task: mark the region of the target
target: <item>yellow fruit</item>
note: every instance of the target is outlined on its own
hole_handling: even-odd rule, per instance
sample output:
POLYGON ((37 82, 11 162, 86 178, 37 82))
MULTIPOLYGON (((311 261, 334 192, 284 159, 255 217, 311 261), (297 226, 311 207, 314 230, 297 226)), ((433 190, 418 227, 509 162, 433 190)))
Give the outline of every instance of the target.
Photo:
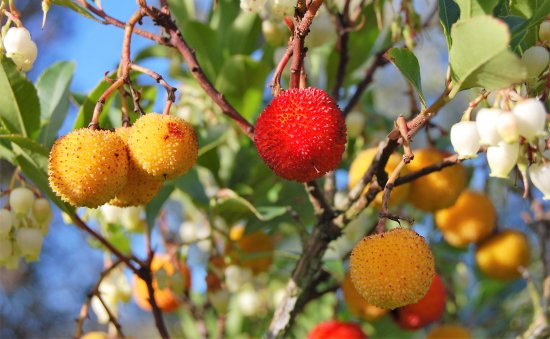
MULTIPOLYGON (((352 189, 361 179, 367 171, 377 152, 377 148, 370 148, 359 153, 350 166, 349 175, 349 189, 352 189)), ((406 197, 409 191, 409 185, 406 184, 395 187, 392 191, 390 198, 390 204, 395 205, 401 203, 406 197)), ((385 170, 389 176, 402 159, 403 158, 399 155, 393 152, 386 165, 385 170)), ((382 191, 376 197, 374 202, 377 206, 381 206, 382 200, 382 191)), ((402 175, 407 173, 408 169, 406 167, 401 170, 402 175)), ((367 186, 363 192, 364 193, 367 191, 369 186, 367 186)))
POLYGON ((441 325, 431 330, 427 335, 426 339, 470 339, 471 337, 469 330, 461 326, 457 325, 441 325))
MULTIPOLYGON (((419 178, 411 182, 408 199, 415 207, 423 211, 431 212, 452 206, 466 186, 467 176, 466 170, 462 164, 457 164, 452 166, 419 178)), ((442 161, 447 155, 434 148, 428 148, 414 151, 414 158, 407 166, 408 172, 414 172, 426 167, 442 161)))
POLYGON ((377 307, 367 303, 363 297, 358 293, 353 284, 351 278, 349 271, 345 276, 345 277, 342 283, 342 289, 344 301, 351 313, 368 321, 374 321, 380 318, 386 314, 390 310, 377 307))
POLYGON ((95 332, 89 332, 82 336, 80 339, 107 339, 109 338, 107 333, 98 331, 93 331, 95 332))
POLYGON ((462 192, 454 205, 449 208, 440 210, 435 213, 435 220, 437 227, 441 230, 446 241, 450 244, 457 247, 464 247, 471 243, 478 243, 489 235, 495 227, 496 223, 496 211, 494 206, 488 196, 482 193, 467 190, 462 192))
POLYGON ((83 128, 71 132, 57 140, 50 151, 48 170, 50 187, 63 200, 74 206, 82 206, 95 208, 108 202, 126 185, 128 172, 128 154, 123 140, 113 132, 105 130, 95 130, 83 128))
POLYGON ((433 255, 424 238, 412 230, 404 228, 396 228, 385 233, 372 235, 364 238, 357 243, 352 252, 350 259, 350 272, 352 281, 357 291, 368 303, 381 308, 391 309, 418 302, 427 292, 432 282, 435 271, 433 255))
MULTIPOLYGON (((167 278, 163 288, 159 288, 156 278, 153 278, 153 285, 156 303, 161 310, 165 312, 170 312, 176 310, 181 303, 181 300, 173 290, 179 288, 179 286, 171 286, 171 279, 176 273, 181 275, 181 277, 185 284, 184 289, 190 289, 190 272, 185 263, 178 263, 178 271, 176 272, 172 259, 169 255, 158 254, 152 259, 151 268, 153 275, 158 271, 162 269, 165 271, 167 278)), ((141 308, 147 311, 151 311, 151 306, 149 302, 149 294, 146 283, 140 278, 134 275, 133 284, 133 294, 136 304, 141 308)))
POLYGON ((226 251, 237 265, 251 269, 253 273, 257 274, 268 270, 273 261, 274 241, 272 238, 261 231, 257 231, 246 235, 242 235, 243 232, 232 231, 232 236, 231 240, 236 241, 236 244, 229 242, 226 251), (240 235, 237 233, 241 233, 239 238, 234 238, 240 235))
POLYGON ((132 159, 144 170, 149 174, 153 176, 169 179, 176 177, 185 173, 193 166, 197 159, 198 155, 198 146, 196 134, 191 125, 182 119, 174 116, 151 113, 139 118, 135 123, 131 129, 128 141, 128 146, 132 159))
MULTIPOLYGON (((121 207, 136 206, 146 204, 151 201, 161 188, 163 184, 162 178, 151 176, 146 172, 129 156, 129 161, 128 178, 127 183, 121 191, 116 194, 115 198, 110 201, 109 204, 121 207)), ((116 133, 127 145, 128 139, 131 129, 130 127, 122 127, 115 130, 116 133)))
POLYGON ((514 230, 506 230, 498 234, 489 238, 479 246, 476 252, 476 259, 479 269, 485 274, 490 277, 506 281, 517 279, 521 276, 519 268, 528 266, 530 258, 530 246, 526 236, 522 233, 514 230))

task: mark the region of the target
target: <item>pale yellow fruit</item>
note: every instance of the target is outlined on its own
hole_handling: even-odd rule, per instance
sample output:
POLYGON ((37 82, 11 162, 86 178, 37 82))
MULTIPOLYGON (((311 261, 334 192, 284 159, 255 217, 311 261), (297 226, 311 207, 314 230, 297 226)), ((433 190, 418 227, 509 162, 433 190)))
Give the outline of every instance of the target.
POLYGON ((359 241, 353 249, 350 259, 350 272, 352 281, 357 291, 368 303, 381 308, 392 309, 417 302, 426 294, 430 287, 435 273, 435 267, 433 255, 424 238, 412 230, 404 228, 397 228, 387 232, 366 237, 359 241))
POLYGON ((485 274, 490 277, 506 281, 517 279, 521 276, 520 267, 526 268, 530 260, 530 246, 526 236, 521 232, 513 230, 506 230, 493 236, 482 243, 478 248, 476 252, 476 259, 479 269, 485 274))
POLYGON ((71 132, 57 140, 52 147, 49 158, 48 170, 50 187, 63 200, 74 206, 83 206, 91 208, 95 208, 108 202, 126 185, 128 172, 128 154, 123 140, 113 132, 105 130, 95 130, 83 128, 71 132))
MULTIPOLYGON (((350 166, 349 175, 349 189, 351 190, 361 179, 367 171, 373 160, 377 152, 377 148, 370 148, 359 153, 350 166)), ((400 203, 407 197, 409 190, 409 185, 406 184, 395 187, 392 191, 390 198, 390 205, 395 205, 400 203)), ((385 167, 385 170, 389 176, 402 160, 401 156, 395 153, 393 153, 390 157, 385 167)), ((382 202, 382 191, 375 198, 374 202, 377 206, 381 206, 382 202)), ((401 171, 401 175, 408 173, 407 167, 404 167, 401 171)), ((363 193, 364 193, 368 190, 369 186, 368 184, 363 193)))

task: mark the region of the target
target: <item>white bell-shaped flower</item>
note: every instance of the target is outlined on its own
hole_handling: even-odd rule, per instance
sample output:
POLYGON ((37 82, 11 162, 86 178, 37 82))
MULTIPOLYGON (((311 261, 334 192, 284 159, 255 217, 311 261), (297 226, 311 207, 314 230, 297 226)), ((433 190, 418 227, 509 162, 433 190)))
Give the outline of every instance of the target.
POLYGON ((548 46, 550 46, 550 20, 546 20, 541 23, 539 27, 539 39, 543 42, 548 46))
POLYGON ((508 144, 508 143, 501 142, 496 146, 491 146, 487 148, 487 160, 491 171, 490 176, 500 178, 508 178, 509 173, 513 168, 516 165, 519 153, 519 144, 517 143, 508 144))
POLYGON ((35 199, 33 192, 29 188, 23 187, 17 187, 12 190, 9 196, 9 203, 13 212, 17 215, 26 215, 32 207, 35 199))
POLYGON ((480 147, 480 138, 477 127, 475 122, 471 121, 462 121, 457 123, 452 126, 450 132, 450 136, 451 142, 455 151, 459 154, 459 159, 466 159, 473 158, 477 156, 477 152, 480 147))
POLYGON ((524 51, 522 58, 523 63, 527 70, 528 78, 536 78, 548 67, 550 56, 548 51, 544 47, 540 46, 533 46, 524 51))
POLYGON ((12 255, 13 249, 13 245, 11 240, 9 239, 0 239, 0 263, 7 261, 12 255))
POLYGON ((237 296, 237 305, 242 314, 246 316, 252 316, 257 314, 261 309, 263 305, 262 304, 261 296, 255 290, 246 288, 248 289, 239 292, 237 296))
POLYGON ((35 261, 38 259, 42 246, 43 239, 43 235, 41 230, 36 228, 20 228, 16 230, 15 238, 17 245, 26 261, 35 261))
POLYGON ((108 204, 104 204, 106 205, 102 205, 99 209, 103 217, 105 222, 111 224, 117 224, 120 220, 122 213, 123 208, 116 206, 108 204))
POLYGON ((4 237, 8 235, 14 223, 13 217, 10 211, 6 209, 0 209, 0 237, 4 237))
POLYGON ((480 137, 480 141, 481 145, 495 146, 502 140, 496 128, 498 119, 503 112, 502 110, 495 108, 482 108, 477 112, 476 119, 476 123, 478 131, 480 137))
POLYGON ((504 142, 509 143, 513 143, 518 141, 519 137, 518 126, 515 115, 510 112, 505 112, 500 115, 497 121, 497 130, 500 136, 504 142))
POLYGON ((543 194, 543 200, 550 200, 550 163, 549 162, 541 164, 534 164, 529 167, 529 175, 534 186, 538 188, 543 194))
POLYGON ((4 38, 3 43, 6 54, 7 57, 11 58, 18 68, 20 70, 26 72, 31 69, 37 56, 37 46, 31 38, 29 31, 22 27, 12 27, 7 32, 4 38))
POLYGON ((143 206, 130 206, 122 209, 121 214, 121 225, 131 232, 138 232, 143 230, 142 225, 143 225, 142 221, 143 221, 142 215, 144 215, 144 210, 143 206))
POLYGON ((545 128, 546 112, 543 104, 538 100, 534 98, 530 98, 516 104, 512 111, 516 118, 518 131, 520 135, 530 141, 534 140, 536 137, 545 135, 545 128))

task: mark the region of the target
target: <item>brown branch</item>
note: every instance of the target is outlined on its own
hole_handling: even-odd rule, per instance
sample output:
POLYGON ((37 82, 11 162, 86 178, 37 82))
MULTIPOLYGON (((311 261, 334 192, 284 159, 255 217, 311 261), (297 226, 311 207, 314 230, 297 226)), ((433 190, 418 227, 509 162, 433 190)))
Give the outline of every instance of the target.
POLYGON ((443 169, 454 165, 460 163, 460 161, 457 154, 455 154, 445 158, 441 161, 435 164, 422 168, 422 169, 397 178, 394 186, 402 185, 413 181, 419 178, 427 175, 431 173, 443 170, 443 169))
POLYGON ((326 199, 325 195, 315 180, 313 180, 304 184, 306 191, 308 194, 310 201, 314 207, 315 212, 316 216, 320 217, 327 216, 333 216, 334 212, 331 206, 326 199))
POLYGON ((131 69, 145 74, 149 76, 162 86, 164 87, 167 93, 167 101, 163 113, 164 115, 168 115, 170 111, 171 105, 175 102, 176 96, 175 98, 175 93, 177 89, 171 86, 165 81, 161 75, 147 68, 140 66, 136 64, 132 63, 131 65, 131 69))
MULTIPOLYGON (((87 0, 76 0, 79 4, 100 18, 103 19, 102 23, 106 25, 112 25, 121 28, 125 28, 126 23, 112 17, 108 15, 101 9, 93 6, 89 4, 87 0)), ((158 35, 138 28, 134 29, 134 33, 165 46, 170 46, 166 39, 159 35, 158 35)))

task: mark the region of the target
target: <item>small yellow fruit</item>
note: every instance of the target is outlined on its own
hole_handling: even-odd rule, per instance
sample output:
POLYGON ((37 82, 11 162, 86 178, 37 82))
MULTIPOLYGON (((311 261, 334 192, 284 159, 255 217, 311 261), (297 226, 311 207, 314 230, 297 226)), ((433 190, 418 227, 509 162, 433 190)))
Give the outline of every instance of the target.
MULTIPOLYGON (((350 166, 349 175, 349 189, 351 190, 361 179, 367 171, 377 153, 377 148, 370 148, 361 152, 360 152, 350 166)), ((407 197, 409 190, 409 185, 406 184, 395 187, 392 191, 390 198, 390 205, 395 205, 400 203, 407 197)), ((389 176, 402 160, 401 156, 395 153, 393 153, 390 157, 385 167, 385 170, 389 176)), ((374 202, 377 206, 381 206, 382 202, 382 191, 375 198, 374 202)), ((401 170, 401 175, 406 174, 408 171, 407 166, 401 170)), ((366 186, 363 193, 367 192, 369 186, 366 186)))
MULTIPOLYGON (((180 286, 170 286, 171 278, 176 274, 180 274, 184 284, 183 290, 189 289, 191 279, 190 272, 185 263, 181 262, 178 263, 177 272, 170 256, 165 254, 157 254, 153 259, 151 263, 151 269, 153 274, 161 269, 165 271, 168 280, 166 286, 163 288, 159 288, 156 278, 153 278, 153 287, 155 296, 155 300, 159 308, 160 309, 165 312, 171 312, 177 309, 181 303, 181 300, 173 290, 174 289, 179 289, 180 286)), ((149 301, 149 293, 145 281, 135 275, 134 274, 133 287, 133 293, 134 299, 137 305, 144 310, 149 311, 152 309, 149 301)))
POLYGON ((426 339, 470 339, 471 337, 469 330, 461 326, 457 325, 441 325, 431 330, 427 335, 426 339))
MULTIPOLYGON (((452 166, 419 178, 415 180, 411 183, 408 197, 409 202, 422 211, 431 212, 452 206, 466 186, 467 176, 466 170, 462 164, 457 164, 452 166)), ((414 159, 406 166, 410 173, 420 170, 425 167, 435 164, 443 160, 446 154, 434 148, 428 148, 414 151, 414 159)))
POLYGON ((108 339, 109 337, 107 333, 98 331, 92 331, 94 332, 89 332, 82 336, 80 339, 108 339))
POLYGON ((466 190, 459 197, 454 205, 449 208, 440 210, 435 213, 435 220, 437 227, 441 230, 446 241, 453 246, 460 247, 464 247, 471 243, 478 243, 489 235, 495 227, 496 223, 496 211, 494 206, 488 196, 482 193, 466 190))
POLYGON ((193 166, 197 159, 198 155, 198 147, 197 138, 194 130, 190 124, 180 118, 168 115, 162 115, 154 113, 150 113, 139 118, 135 123, 131 129, 128 141, 128 146, 132 159, 144 170, 148 173, 153 176, 169 179, 174 178, 185 173, 193 166))
MULTIPOLYGON (((115 198, 110 201, 109 204, 121 207, 144 205, 151 201, 161 188, 163 184, 163 180, 161 178, 152 176, 146 172, 129 156, 129 166, 127 183, 121 191, 116 194, 115 198)), ((127 145, 128 139, 131 129, 130 127, 122 127, 115 130, 116 133, 127 145)))
POLYGON ((105 130, 95 130, 83 128, 71 132, 57 140, 50 151, 48 170, 50 187, 63 200, 74 206, 83 206, 91 208, 95 208, 108 202, 126 185, 128 172, 128 154, 123 140, 113 132, 105 130))
POLYGON ((476 259, 479 269, 485 274, 490 277, 506 281, 517 279, 521 276, 519 268, 528 266, 530 258, 530 246, 526 236, 522 233, 514 230, 506 230, 488 239, 479 246, 476 252, 476 259))
POLYGON ((368 321, 373 321, 377 320, 383 316, 390 310, 377 307, 370 304, 366 302, 364 298, 358 293, 353 284, 351 279, 350 272, 346 273, 346 274, 341 286, 343 294, 344 301, 351 313, 368 321))
POLYGON ((424 238, 412 230, 404 228, 396 228, 385 233, 372 235, 364 238, 357 243, 352 252, 350 259, 350 272, 352 281, 357 291, 368 303, 381 308, 392 309, 417 302, 426 294, 430 287, 435 273, 435 267, 433 255, 424 238))
POLYGON ((274 242, 273 238, 261 231, 257 231, 243 236, 244 230, 243 228, 243 232, 239 231, 232 231, 231 234, 232 235, 231 240, 236 242, 236 244, 229 242, 227 246, 226 251, 237 265, 251 269, 254 274, 256 274, 267 271, 271 265, 273 261, 274 242))

